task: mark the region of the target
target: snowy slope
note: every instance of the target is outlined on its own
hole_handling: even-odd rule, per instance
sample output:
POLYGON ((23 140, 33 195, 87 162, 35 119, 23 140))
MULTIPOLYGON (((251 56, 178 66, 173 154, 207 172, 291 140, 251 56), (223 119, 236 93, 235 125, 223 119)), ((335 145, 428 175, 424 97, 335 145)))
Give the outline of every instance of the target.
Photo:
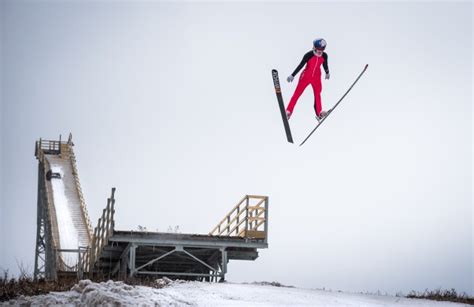
MULTIPOLYGON (((88 226, 84 218, 79 195, 79 188, 75 179, 71 158, 70 150, 63 147, 61 155, 51 154, 46 154, 45 157, 53 173, 59 173, 62 178, 53 178, 47 182, 50 186, 51 190, 55 216, 55 220, 57 224, 57 237, 60 249, 65 250, 76 250, 80 247, 90 246, 88 226)), ((78 256, 76 252, 61 252, 60 256, 66 266, 73 267, 78 263, 78 256)))
MULTIPOLYGON (((61 166, 53 165, 51 167, 51 171, 55 173, 60 173, 63 180, 51 180, 51 184, 53 193, 56 216, 60 241, 60 245, 61 249, 78 249, 79 245, 79 236, 72 217, 71 210, 71 202, 66 194, 66 188, 63 181, 65 177, 64 171, 61 166)), ((77 264, 78 260, 77 254, 73 253, 61 253, 62 258, 66 265, 73 266, 77 264)))
MULTIPOLYGON (((277 287, 269 285, 253 284, 182 282, 172 282, 162 289, 140 286, 130 286, 120 282, 94 283, 88 280, 83 280, 69 291, 33 297, 22 297, 15 301, 6 302, 2 305, 51 305, 90 306, 94 305, 159 306, 335 306, 434 306, 467 306, 460 304, 394 297, 357 294, 285 287, 277 287)), ((163 279, 157 281, 163 283, 163 279)))

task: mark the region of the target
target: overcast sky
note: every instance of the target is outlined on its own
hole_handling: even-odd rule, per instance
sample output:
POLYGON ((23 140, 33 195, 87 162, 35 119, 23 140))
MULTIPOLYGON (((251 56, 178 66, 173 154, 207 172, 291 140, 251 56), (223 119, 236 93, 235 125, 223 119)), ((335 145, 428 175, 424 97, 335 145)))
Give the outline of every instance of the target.
MULTIPOLYGON (((300 287, 395 293, 399 291, 451 288, 473 294, 472 171, 472 30, 473 2, 365 3, 350 2, 288 3, 175 3, 157 2, 1 1, 1 35, 0 268, 18 273, 18 262, 33 270, 36 232, 37 164, 34 155, 35 139, 54 139, 72 132, 82 187, 94 227, 112 187, 116 187, 116 229, 137 229, 138 224, 160 232, 178 224, 182 233, 207 233, 246 194, 269 195, 269 246, 255 262, 230 261, 228 279, 232 281, 275 281, 300 287), (326 38, 331 79, 323 82, 323 109, 333 106, 367 62, 370 69, 335 112, 303 147, 287 144, 271 79, 271 68, 279 69, 284 98, 287 103, 297 84, 284 82, 317 37, 326 38)), ((297 144, 315 125, 312 90, 308 88, 298 102, 290 122, 297 144)))

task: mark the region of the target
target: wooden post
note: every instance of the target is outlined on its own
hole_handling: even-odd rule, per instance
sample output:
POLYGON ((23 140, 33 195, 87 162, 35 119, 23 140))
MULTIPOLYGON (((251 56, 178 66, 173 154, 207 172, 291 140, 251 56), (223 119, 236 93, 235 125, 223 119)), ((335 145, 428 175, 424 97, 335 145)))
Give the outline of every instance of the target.
POLYGON ((246 204, 245 211, 246 209, 245 218, 245 229, 244 236, 246 236, 246 233, 248 229, 249 225, 248 224, 249 210, 248 206, 249 208, 249 197, 247 194, 246 199, 246 204))
POLYGON ((236 231, 237 236, 239 233, 239 225, 240 211, 240 207, 241 206, 237 207, 237 213, 236 226, 237 224, 236 231))
POLYGON ((268 210, 269 204, 269 200, 268 196, 265 200, 265 208, 264 217, 265 217, 264 226, 265 238, 264 240, 266 244, 268 241, 268 210))

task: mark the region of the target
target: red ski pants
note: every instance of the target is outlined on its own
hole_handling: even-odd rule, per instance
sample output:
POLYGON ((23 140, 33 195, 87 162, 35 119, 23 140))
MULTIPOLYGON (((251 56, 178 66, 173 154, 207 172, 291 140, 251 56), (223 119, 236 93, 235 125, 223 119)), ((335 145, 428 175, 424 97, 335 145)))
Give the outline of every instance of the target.
POLYGON ((314 94, 314 106, 317 117, 320 115, 322 109, 321 102, 321 95, 322 87, 321 80, 319 79, 299 78, 298 84, 292 97, 287 107, 287 111, 289 111, 291 115, 295 106, 299 98, 302 94, 308 85, 312 86, 314 94))

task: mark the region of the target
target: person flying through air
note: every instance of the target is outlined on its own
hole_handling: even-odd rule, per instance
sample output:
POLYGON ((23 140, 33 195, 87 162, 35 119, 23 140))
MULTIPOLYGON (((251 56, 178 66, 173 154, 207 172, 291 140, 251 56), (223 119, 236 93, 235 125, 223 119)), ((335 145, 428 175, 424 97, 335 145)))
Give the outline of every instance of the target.
POLYGON ((286 109, 287 118, 290 119, 297 101, 304 91, 307 86, 311 84, 314 94, 314 107, 316 115, 316 119, 320 121, 329 113, 322 110, 321 95, 322 88, 321 75, 321 65, 323 66, 325 73, 325 80, 330 78, 328 63, 328 55, 324 51, 327 44, 325 40, 321 38, 313 40, 313 49, 305 54, 302 60, 291 75, 287 79, 288 82, 292 82, 294 78, 303 67, 306 64, 305 68, 301 74, 295 91, 286 109))

